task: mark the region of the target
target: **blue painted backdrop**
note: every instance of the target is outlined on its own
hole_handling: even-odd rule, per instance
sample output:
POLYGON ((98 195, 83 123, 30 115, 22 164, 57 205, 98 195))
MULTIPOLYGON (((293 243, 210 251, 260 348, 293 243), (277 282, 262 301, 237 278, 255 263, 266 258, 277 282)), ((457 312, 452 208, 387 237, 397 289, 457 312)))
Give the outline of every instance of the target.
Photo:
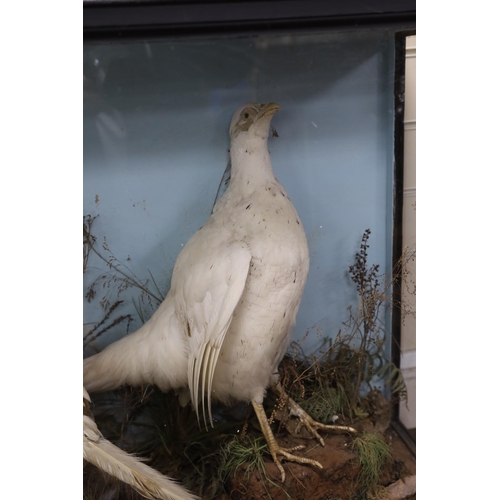
MULTIPOLYGON (((277 35, 119 43, 85 43, 84 52, 84 214, 99 215, 92 227, 99 246, 105 237, 110 250, 141 279, 153 277, 165 293, 178 251, 209 216, 220 179, 228 161, 228 127, 234 109, 244 101, 277 102, 283 107, 272 122, 280 137, 268 140, 276 176, 286 188, 304 223, 310 247, 311 268, 295 331, 296 340, 311 331, 303 346, 310 353, 321 343, 317 334, 334 336, 348 317, 347 306, 357 304, 355 288, 346 272, 354 260, 364 229, 371 228, 370 263, 379 263, 385 272, 391 261, 393 160, 393 33, 389 30, 361 30, 287 36, 277 35)), ((84 303, 86 330, 105 316, 98 302, 107 290, 98 288, 96 300, 84 303)), ((132 288, 119 296, 125 301, 116 312, 134 315, 131 332, 141 324, 133 303, 140 292, 132 288)), ((84 291, 107 267, 93 255, 84 276, 84 291)), ((99 349, 125 333, 123 323, 102 335, 95 343, 99 349)))

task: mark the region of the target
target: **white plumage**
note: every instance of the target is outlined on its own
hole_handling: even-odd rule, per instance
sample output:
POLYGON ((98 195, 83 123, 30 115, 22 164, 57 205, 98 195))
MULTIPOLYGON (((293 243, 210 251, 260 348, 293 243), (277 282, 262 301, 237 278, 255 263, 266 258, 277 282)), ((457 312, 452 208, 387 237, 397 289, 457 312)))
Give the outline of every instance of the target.
POLYGON ((95 466, 131 486, 143 496, 151 500, 198 500, 198 497, 188 492, 181 486, 147 465, 139 458, 129 454, 114 445, 103 437, 91 415, 85 409, 91 401, 87 392, 84 387, 83 392, 84 413, 83 418, 83 457, 95 466))
MULTIPOLYGON (((137 385, 143 383, 155 384, 163 390, 188 388, 193 406, 199 418, 199 405, 204 419, 211 418, 211 403, 214 399, 227 403, 234 401, 252 402, 274 459, 284 477, 284 471, 275 455, 280 454, 289 459, 321 466, 318 462, 296 457, 279 448, 269 427, 262 405, 267 388, 274 387, 278 380, 278 366, 288 347, 309 269, 308 245, 301 221, 284 188, 274 176, 267 144, 272 116, 281 108, 275 103, 264 104, 248 103, 237 109, 230 124, 231 181, 228 188, 201 229, 192 236, 179 255, 174 268, 170 290, 165 300, 149 321, 136 332, 109 346, 100 353, 84 360, 84 385, 90 392, 114 389, 123 384, 137 385)), ((316 428, 325 427, 313 421, 290 400, 295 414, 306 415, 304 423, 319 440, 316 428)))

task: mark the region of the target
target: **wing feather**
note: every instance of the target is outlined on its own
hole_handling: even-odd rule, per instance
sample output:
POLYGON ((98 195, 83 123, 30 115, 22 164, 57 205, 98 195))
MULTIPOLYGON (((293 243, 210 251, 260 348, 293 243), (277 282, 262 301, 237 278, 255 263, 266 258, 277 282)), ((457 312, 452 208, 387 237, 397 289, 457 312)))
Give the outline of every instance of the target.
POLYGON ((212 420, 211 406, 213 381, 217 362, 224 339, 230 325, 234 311, 243 293, 248 275, 251 258, 251 253, 246 243, 240 241, 210 246, 206 245, 202 256, 194 244, 192 252, 187 246, 182 253, 183 262, 179 269, 182 273, 174 274, 172 287, 176 286, 176 309, 181 320, 185 325, 187 340, 189 349, 188 370, 188 383, 192 402, 199 420, 199 406, 201 402, 203 419, 206 426, 207 408, 209 420, 212 420))

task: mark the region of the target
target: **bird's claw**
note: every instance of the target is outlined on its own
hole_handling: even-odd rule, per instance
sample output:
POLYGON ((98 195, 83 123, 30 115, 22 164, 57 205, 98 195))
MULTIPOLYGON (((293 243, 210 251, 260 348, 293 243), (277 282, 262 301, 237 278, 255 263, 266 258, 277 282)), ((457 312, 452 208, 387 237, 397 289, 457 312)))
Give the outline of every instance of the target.
MULTIPOLYGON (((291 453, 298 450, 305 449, 304 445, 296 446, 292 448, 281 448, 278 444, 272 432, 263 407, 261 403, 251 401, 261 426, 262 431, 268 444, 269 451, 273 459, 281 474, 281 481, 285 482, 285 472, 281 461, 283 458, 296 463, 305 464, 309 464, 322 469, 322 465, 318 461, 294 455, 291 453)), ((295 433, 296 435, 303 426, 320 442, 323 447, 325 444, 323 438, 318 434, 317 429, 331 430, 339 430, 351 432, 357 432, 354 428, 346 426, 336 425, 327 425, 316 421, 311 417, 294 401, 289 397, 287 403, 291 415, 298 417, 299 421, 295 433)))
POLYGON ((293 400, 289 397, 288 404, 291 415, 298 417, 299 421, 295 430, 297 436, 303 426, 308 430, 310 434, 318 440, 322 446, 325 446, 324 440, 317 431, 318 429, 343 431, 357 433, 356 429, 349 426, 337 425, 331 425, 320 423, 315 420, 293 400))
POLYGON ((299 417, 299 422, 295 430, 295 434, 298 435, 303 426, 308 430, 310 434, 318 440, 322 446, 325 446, 324 440, 321 436, 317 431, 318 429, 343 431, 355 433, 358 431, 350 426, 334 425, 329 425, 320 423, 316 421, 311 417, 304 411, 305 417, 299 417))
POLYGON ((269 451, 273 459, 281 474, 281 481, 285 482, 285 472, 280 460, 279 456, 291 461, 303 464, 309 464, 319 468, 323 468, 321 464, 315 460, 296 456, 291 453, 298 450, 304 449, 305 445, 300 445, 290 448, 283 448, 279 446, 272 432, 263 407, 261 403, 252 402, 256 414, 260 423, 262 431, 267 441, 269 451))
POLYGON ((290 452, 306 448, 302 445, 296 446, 292 448, 282 448, 277 445, 269 448, 269 450, 274 461, 280 472, 281 476, 281 481, 284 482, 286 477, 285 472, 278 455, 280 455, 290 461, 302 464, 309 464, 322 469, 322 465, 318 461, 294 455, 290 452))

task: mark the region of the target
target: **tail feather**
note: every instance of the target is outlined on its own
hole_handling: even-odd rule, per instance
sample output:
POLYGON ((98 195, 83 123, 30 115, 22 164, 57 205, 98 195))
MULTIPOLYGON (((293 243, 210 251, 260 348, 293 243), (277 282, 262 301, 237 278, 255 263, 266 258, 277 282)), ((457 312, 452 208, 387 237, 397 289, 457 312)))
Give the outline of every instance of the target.
POLYGON ((139 355, 137 342, 140 338, 142 332, 139 331, 131 335, 127 336, 105 348, 102 352, 87 358, 83 360, 83 383, 89 392, 94 392, 109 391, 117 388, 127 383, 131 385, 137 385, 143 382, 142 377, 139 376, 140 364, 141 357, 139 355), (132 353, 138 354, 135 358, 132 353))
MULTIPOLYGON (((151 324, 149 321, 135 332, 124 337, 108 346, 100 352, 83 360, 83 385, 90 393, 114 390, 123 385, 137 386, 143 384, 155 384, 153 376, 158 364, 157 358, 162 347, 162 342, 152 337, 151 324)), ((167 379, 161 386, 169 390, 170 386, 167 379)))
MULTIPOLYGON (((91 416, 86 412, 83 417, 84 430, 83 435, 83 457, 88 461, 100 469, 128 484, 144 497, 151 500, 199 500, 199 498, 186 490, 182 486, 148 466, 139 458, 129 454, 114 445, 103 437, 91 416)), ((84 387, 84 400, 91 401, 84 387)))
POLYGON ((154 384, 163 390, 175 389, 187 386, 187 350, 186 341, 177 319, 175 312, 173 300, 168 296, 149 321, 133 334, 128 335, 106 347, 102 352, 83 360, 83 384, 90 393, 95 392, 109 391, 126 384, 134 386, 145 384, 154 384))

